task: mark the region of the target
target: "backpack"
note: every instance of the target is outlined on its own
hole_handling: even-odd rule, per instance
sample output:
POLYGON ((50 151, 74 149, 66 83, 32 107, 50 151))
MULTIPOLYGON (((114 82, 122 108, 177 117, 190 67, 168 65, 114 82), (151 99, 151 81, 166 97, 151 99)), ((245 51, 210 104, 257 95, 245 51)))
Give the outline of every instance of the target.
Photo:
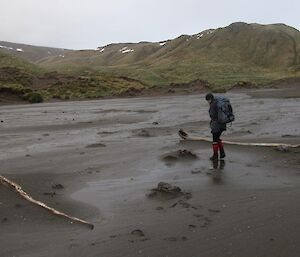
POLYGON ((232 107, 230 103, 229 99, 228 99, 224 97, 217 97, 218 116, 218 122, 219 122, 224 124, 232 122, 235 120, 235 116, 234 116, 232 107))

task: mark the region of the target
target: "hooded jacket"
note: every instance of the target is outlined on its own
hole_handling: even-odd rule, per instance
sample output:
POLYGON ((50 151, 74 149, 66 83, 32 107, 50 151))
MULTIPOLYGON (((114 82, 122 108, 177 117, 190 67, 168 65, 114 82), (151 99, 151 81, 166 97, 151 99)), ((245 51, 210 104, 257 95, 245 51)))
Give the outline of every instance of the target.
POLYGON ((219 133, 225 130, 226 130, 226 124, 218 122, 218 104, 217 106, 218 97, 217 97, 213 99, 214 100, 210 103, 209 114, 209 115, 211 119, 210 125, 211 129, 211 133, 219 133))

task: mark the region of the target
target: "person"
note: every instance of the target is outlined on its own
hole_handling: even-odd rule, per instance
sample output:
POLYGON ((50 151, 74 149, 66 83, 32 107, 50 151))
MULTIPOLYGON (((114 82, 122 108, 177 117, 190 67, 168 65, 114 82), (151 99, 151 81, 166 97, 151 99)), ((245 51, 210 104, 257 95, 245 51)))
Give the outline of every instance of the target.
POLYGON ((213 150, 213 154, 210 158, 210 160, 215 161, 213 160, 218 160, 219 157, 218 152, 220 152, 220 159, 225 158, 225 153, 223 143, 220 137, 221 137, 222 132, 226 130, 226 123, 222 123, 218 121, 218 109, 217 100, 212 93, 208 93, 205 97, 206 101, 209 103, 209 115, 211 119, 210 126, 213 140, 212 144, 213 150))

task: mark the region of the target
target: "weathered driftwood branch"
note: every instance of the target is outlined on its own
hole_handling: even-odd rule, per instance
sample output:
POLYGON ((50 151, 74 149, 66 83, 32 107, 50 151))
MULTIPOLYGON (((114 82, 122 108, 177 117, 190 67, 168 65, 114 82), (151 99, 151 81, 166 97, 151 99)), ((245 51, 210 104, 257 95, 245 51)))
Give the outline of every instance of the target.
POLYGON ((66 214, 48 206, 42 202, 38 201, 34 199, 30 196, 24 191, 23 190, 21 186, 8 179, 1 175, 0 176, 0 182, 5 186, 15 191, 22 197, 28 201, 45 209, 46 209, 55 215, 61 216, 71 220, 74 222, 80 223, 86 225, 91 229, 95 228, 94 227, 94 225, 86 221, 79 218, 73 217, 66 214))
MULTIPOLYGON (((300 144, 295 144, 277 143, 256 143, 250 142, 252 143, 244 142, 236 142, 223 140, 223 143, 232 145, 249 146, 254 146, 273 147, 281 147, 296 148, 300 147, 300 144)), ((212 142, 212 140, 208 138, 202 137, 192 136, 188 135, 188 133, 180 129, 178 133, 181 139, 182 138, 184 140, 201 141, 212 142)))

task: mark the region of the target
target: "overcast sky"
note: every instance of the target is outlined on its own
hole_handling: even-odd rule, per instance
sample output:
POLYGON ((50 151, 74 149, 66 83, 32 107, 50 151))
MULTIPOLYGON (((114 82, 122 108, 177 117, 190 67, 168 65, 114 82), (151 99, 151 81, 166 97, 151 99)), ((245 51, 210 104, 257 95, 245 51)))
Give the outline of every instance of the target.
POLYGON ((160 41, 177 37, 182 34, 195 34, 209 28, 216 28, 226 26, 233 22, 240 21, 251 23, 255 22, 264 24, 277 23, 285 23, 300 30, 300 0, 294 0, 276 1, 272 0, 170 0, 49 0, 0 0, 0 40, 21 43, 77 49, 95 48, 111 43, 149 41, 160 41))

